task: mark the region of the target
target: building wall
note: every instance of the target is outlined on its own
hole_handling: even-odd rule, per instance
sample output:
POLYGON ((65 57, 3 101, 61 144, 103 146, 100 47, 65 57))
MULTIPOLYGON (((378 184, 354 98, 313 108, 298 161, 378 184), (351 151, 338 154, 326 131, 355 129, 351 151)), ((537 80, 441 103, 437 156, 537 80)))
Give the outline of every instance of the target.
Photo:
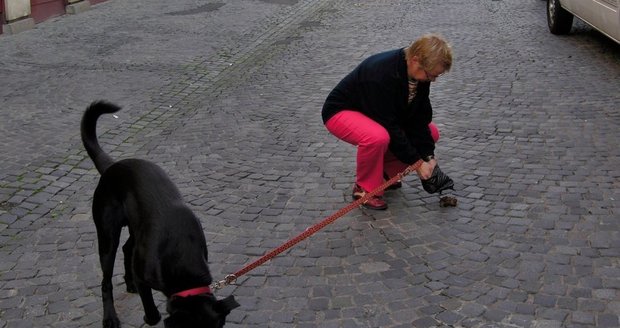
POLYGON ((30 16, 31 10, 30 0, 4 0, 5 12, 5 21, 9 22, 17 20, 21 18, 30 16))
POLYGON ((0 25, 1 23, 0 33, 11 34, 32 28, 36 24, 52 17, 63 15, 68 13, 73 14, 89 9, 91 3, 99 3, 106 0, 0 0, 0 25))

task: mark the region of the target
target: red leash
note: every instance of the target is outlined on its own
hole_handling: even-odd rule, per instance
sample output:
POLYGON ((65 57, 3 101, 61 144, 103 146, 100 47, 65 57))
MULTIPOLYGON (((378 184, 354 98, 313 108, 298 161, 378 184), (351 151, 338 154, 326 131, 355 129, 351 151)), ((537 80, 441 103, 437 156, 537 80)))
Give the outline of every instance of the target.
POLYGON ((300 242, 346 214, 356 208, 363 204, 371 198, 405 176, 412 172, 417 170, 423 162, 419 159, 417 162, 409 166, 402 172, 393 177, 375 189, 367 193, 360 199, 356 200, 320 222, 308 228, 303 232, 297 236, 289 240, 277 248, 267 253, 258 259, 232 274, 227 275, 224 280, 219 281, 213 284, 212 289, 220 289, 235 282, 238 278, 259 266, 300 242))

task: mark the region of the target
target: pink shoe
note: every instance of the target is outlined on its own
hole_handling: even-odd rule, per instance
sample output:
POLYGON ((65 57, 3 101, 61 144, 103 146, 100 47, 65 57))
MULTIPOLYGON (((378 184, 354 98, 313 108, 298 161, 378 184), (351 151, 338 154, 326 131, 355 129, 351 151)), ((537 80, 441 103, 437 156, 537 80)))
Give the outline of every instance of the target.
MULTIPOLYGON (((369 209, 378 210, 384 210, 388 207, 387 203, 383 200, 382 196, 373 196, 364 203, 363 202, 363 206, 369 209)), ((352 196, 355 201, 365 196, 366 192, 359 185, 355 184, 353 190, 352 196)))

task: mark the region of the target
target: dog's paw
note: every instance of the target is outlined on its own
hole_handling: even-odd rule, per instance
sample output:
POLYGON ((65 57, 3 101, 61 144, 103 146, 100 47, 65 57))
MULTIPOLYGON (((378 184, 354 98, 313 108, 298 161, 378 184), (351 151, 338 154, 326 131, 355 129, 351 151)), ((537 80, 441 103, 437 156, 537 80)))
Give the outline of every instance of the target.
POLYGON ((161 319, 161 314, 158 312, 156 312, 150 319, 146 314, 143 318, 145 323, 146 323, 151 326, 156 325, 161 319))
POLYGON ((103 321, 103 328, 120 328, 121 326, 120 321, 117 317, 114 317, 110 318, 105 318, 103 321))

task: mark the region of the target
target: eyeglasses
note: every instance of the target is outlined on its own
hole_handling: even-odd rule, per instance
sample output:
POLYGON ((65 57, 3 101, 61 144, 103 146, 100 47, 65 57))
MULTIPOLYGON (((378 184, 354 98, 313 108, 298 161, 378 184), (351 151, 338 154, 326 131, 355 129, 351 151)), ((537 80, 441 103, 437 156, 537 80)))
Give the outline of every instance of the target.
POLYGON ((435 79, 444 75, 444 73, 443 73, 436 75, 430 74, 427 70, 423 69, 424 72, 426 76, 427 81, 428 80, 435 80, 435 79))

